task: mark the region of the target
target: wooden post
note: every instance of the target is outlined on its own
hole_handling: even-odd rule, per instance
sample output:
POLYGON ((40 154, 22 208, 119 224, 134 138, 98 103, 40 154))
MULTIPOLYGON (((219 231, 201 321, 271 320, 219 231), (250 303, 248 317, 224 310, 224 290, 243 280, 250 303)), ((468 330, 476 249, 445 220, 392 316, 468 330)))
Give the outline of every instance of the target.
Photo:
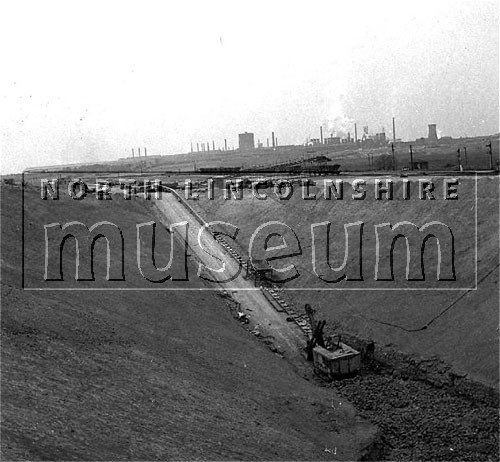
POLYGON ((490 159, 490 170, 494 169, 493 168, 493 161, 492 148, 491 139, 488 144, 486 146, 488 147, 490 159))

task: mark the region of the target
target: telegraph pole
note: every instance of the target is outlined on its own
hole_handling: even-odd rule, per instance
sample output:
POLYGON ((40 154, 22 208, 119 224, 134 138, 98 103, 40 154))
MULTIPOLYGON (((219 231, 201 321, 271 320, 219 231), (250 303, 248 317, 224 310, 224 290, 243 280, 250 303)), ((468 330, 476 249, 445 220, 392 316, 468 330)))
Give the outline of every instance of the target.
POLYGON ((463 148, 464 152, 465 165, 465 169, 468 170, 468 164, 467 151, 467 147, 465 147, 463 148))
POLYGON ((409 146, 410 152, 410 170, 414 171, 413 170, 413 156, 412 145, 409 146))
POLYGON ((396 168, 395 160, 395 156, 394 143, 391 144, 392 158, 392 169, 395 170, 396 168))
POLYGON ((493 168, 493 161, 492 148, 491 139, 486 146, 487 148, 488 146, 488 151, 490 158, 490 170, 494 169, 493 168))

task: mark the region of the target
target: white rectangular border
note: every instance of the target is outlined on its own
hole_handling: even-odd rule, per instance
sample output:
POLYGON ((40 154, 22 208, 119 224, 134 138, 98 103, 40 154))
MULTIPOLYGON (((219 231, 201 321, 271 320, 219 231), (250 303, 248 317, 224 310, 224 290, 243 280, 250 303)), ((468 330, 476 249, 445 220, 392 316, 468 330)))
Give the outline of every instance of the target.
MULTIPOLYGON (((475 257, 475 287, 453 288, 448 287, 440 288, 328 288, 292 288, 280 287, 281 290, 293 292, 294 291, 465 291, 469 292, 478 290, 478 172, 474 171, 474 186, 475 196, 474 201, 475 257)), ((219 287, 207 288, 127 288, 107 288, 103 287, 89 288, 72 288, 24 287, 24 173, 23 171, 22 201, 23 251, 22 259, 23 263, 22 267, 23 275, 22 273, 23 285, 22 290, 29 291, 201 291, 219 291, 222 289, 228 291, 261 291, 260 287, 244 288, 237 288, 227 287, 221 284, 219 287)))

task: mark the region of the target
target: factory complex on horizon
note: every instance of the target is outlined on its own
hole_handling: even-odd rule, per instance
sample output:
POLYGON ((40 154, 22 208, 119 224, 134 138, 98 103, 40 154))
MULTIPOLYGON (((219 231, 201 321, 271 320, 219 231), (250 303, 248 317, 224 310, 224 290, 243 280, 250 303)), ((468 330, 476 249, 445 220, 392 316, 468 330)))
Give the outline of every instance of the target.
MULTIPOLYGON (((324 135, 323 125, 319 127, 319 138, 309 138, 304 146, 317 148, 326 147, 333 149, 336 147, 342 147, 346 148, 356 145, 361 148, 382 147, 392 143, 399 143, 404 142, 396 137, 395 117, 392 120, 392 138, 387 136, 384 129, 373 135, 369 135, 369 126, 363 126, 362 133, 359 137, 357 123, 353 123, 353 132, 334 132, 324 135)), ((238 146, 236 149, 240 151, 251 151, 257 149, 275 149, 279 147, 294 146, 292 145, 278 144, 278 138, 273 130, 270 137, 267 138, 265 143, 259 139, 255 140, 255 135, 251 132, 246 132, 238 134, 238 146)), ((412 142, 415 144, 422 144, 452 141, 453 137, 444 137, 438 138, 436 124, 428 124, 428 136, 419 138, 412 142)), ((219 150, 225 151, 230 150, 235 150, 235 148, 228 148, 227 139, 225 139, 223 148, 216 147, 215 141, 209 142, 195 143, 191 142, 191 147, 190 152, 207 152, 219 150)))

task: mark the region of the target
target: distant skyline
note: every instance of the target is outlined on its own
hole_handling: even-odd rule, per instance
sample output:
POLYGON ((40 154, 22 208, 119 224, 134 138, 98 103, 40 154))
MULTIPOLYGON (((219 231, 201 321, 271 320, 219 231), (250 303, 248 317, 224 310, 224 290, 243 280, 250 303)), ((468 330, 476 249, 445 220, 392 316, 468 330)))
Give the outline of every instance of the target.
POLYGON ((478 136, 499 132, 499 26, 497 1, 338 1, 174 2, 56 1, 40 2, 20 0, 2 3, 0 33, 5 50, 2 76, 2 116, 1 173, 11 173, 35 166, 111 160, 132 155, 130 149, 147 146, 149 156, 189 152, 190 144, 214 142, 221 147, 227 137, 229 146, 237 146, 238 133, 249 131, 264 143, 274 130, 281 144, 304 144, 308 138, 319 138, 319 125, 324 125, 324 135, 336 130, 353 131, 353 121, 358 122, 358 136, 366 124, 374 134, 383 128, 392 137, 392 117, 396 117, 396 137, 409 140, 427 135, 427 124, 435 123, 441 136, 478 136))

